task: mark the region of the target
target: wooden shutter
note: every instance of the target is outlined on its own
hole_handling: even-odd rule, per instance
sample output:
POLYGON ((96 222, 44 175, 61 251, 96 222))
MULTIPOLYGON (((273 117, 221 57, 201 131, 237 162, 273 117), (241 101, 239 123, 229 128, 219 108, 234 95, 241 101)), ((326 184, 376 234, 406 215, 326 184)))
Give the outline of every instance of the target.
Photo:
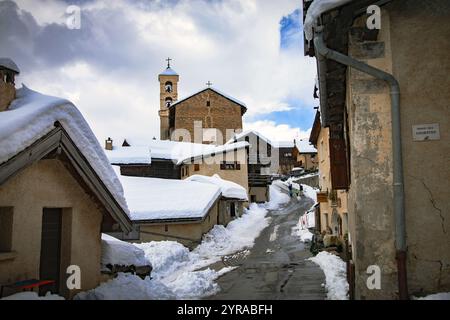
POLYGON ((337 190, 339 189, 343 189, 347 190, 349 186, 348 175, 347 158, 347 154, 346 147, 344 139, 333 139, 329 138, 330 152, 330 160, 331 178, 332 188, 337 190))

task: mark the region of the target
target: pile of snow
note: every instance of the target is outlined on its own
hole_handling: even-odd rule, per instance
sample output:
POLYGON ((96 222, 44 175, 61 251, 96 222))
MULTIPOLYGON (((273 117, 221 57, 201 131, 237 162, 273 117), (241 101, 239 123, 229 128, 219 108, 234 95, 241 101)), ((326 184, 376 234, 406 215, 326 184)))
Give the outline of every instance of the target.
POLYGON ((313 238, 313 234, 307 229, 297 226, 293 228, 293 235, 296 236, 300 237, 300 241, 303 242, 311 242, 313 238))
POLYGON ((205 216, 221 194, 220 188, 212 184, 208 184, 191 181, 153 178, 143 177, 132 177, 120 175, 119 167, 114 166, 124 190, 130 211, 130 217, 134 221, 187 218, 202 218, 205 216))
POLYGON ((151 155, 149 147, 137 146, 132 146, 124 147, 113 147, 113 150, 104 150, 111 164, 151 164, 151 155))
POLYGON ((255 240, 260 234, 270 223, 270 218, 266 218, 267 210, 263 205, 252 203, 242 216, 232 221, 225 227, 221 225, 217 225, 208 233, 204 237, 202 243, 193 250, 192 254, 200 267, 205 264, 208 265, 220 260, 224 256, 253 247, 255 240))
POLYGON ((316 21, 322 14, 328 11, 343 5, 353 0, 314 0, 308 9, 304 22, 304 28, 305 38, 309 41, 313 39, 313 28, 316 21))
POLYGON ((158 279, 171 274, 181 267, 186 265, 189 261, 190 257, 189 249, 177 242, 173 241, 154 241, 146 243, 134 244, 134 245, 144 251, 146 257, 151 263, 153 268, 152 273, 152 277, 158 279))
MULTIPOLYGON (((266 205, 265 207, 269 210, 276 210, 280 208, 283 205, 289 202, 291 200, 290 199, 289 195, 285 194, 284 192, 280 191, 280 188, 279 180, 272 182, 272 184, 269 188, 269 194, 270 200, 266 205)), ((285 186, 281 188, 282 188, 287 190, 285 186)))
POLYGON ((221 191, 223 197, 242 200, 243 201, 248 201, 247 193, 245 188, 234 182, 222 179, 219 175, 216 174, 211 177, 200 175, 193 175, 184 180, 212 184, 220 187, 221 191))
POLYGON ((173 292, 157 280, 151 279, 147 276, 144 280, 137 276, 126 273, 119 273, 116 278, 102 284, 98 287, 92 290, 85 292, 81 292, 74 297, 75 300, 156 300, 175 299, 176 297, 173 292))
MULTIPOLYGON (((153 267, 151 280, 147 278, 143 280, 136 276, 125 274, 119 274, 118 278, 105 283, 93 290, 78 294, 76 299, 199 299, 216 293, 220 289, 215 281, 218 277, 234 269, 229 267, 223 268, 219 271, 211 270, 208 266, 219 261, 225 256, 250 249, 263 229, 269 225, 271 219, 267 217, 268 207, 275 207, 274 202, 263 204, 252 203, 242 216, 230 222, 227 226, 217 225, 208 233, 204 235, 202 243, 192 251, 175 241, 155 241, 147 243, 134 244, 137 248, 142 249, 153 267)), ((279 204, 279 195, 272 200, 279 204)))
POLYGON ((324 273, 326 279, 327 299, 332 300, 348 300, 348 295, 349 285, 347 281, 346 274, 346 263, 342 259, 337 256, 327 252, 323 251, 316 256, 308 259, 313 262, 320 266, 324 273))
POLYGON ((138 267, 150 265, 149 260, 145 256, 144 250, 140 249, 132 244, 122 241, 106 234, 102 234, 101 238, 102 240, 102 255, 101 262, 104 267, 109 264, 114 265, 125 266, 129 266, 133 265, 138 267))
POLYGON ((450 300, 450 292, 441 292, 443 293, 439 293, 428 295, 424 297, 413 297, 413 299, 418 300, 450 300))
POLYGON ((55 294, 51 294, 49 291, 45 296, 40 296, 35 292, 20 292, 1 299, 0 300, 65 300, 65 298, 55 294))
POLYGON ((0 114, 0 164, 8 160, 31 145, 54 129, 54 123, 58 121, 67 132, 76 145, 122 208, 128 214, 128 208, 123 194, 123 190, 119 181, 114 173, 104 152, 98 141, 80 112, 72 103, 64 99, 42 95, 23 86, 22 88, 17 90, 16 98, 7 111, 0 114))
POLYGON ((317 192, 318 190, 308 185, 302 184, 303 188, 303 194, 307 197, 311 199, 315 202, 317 202, 317 192))

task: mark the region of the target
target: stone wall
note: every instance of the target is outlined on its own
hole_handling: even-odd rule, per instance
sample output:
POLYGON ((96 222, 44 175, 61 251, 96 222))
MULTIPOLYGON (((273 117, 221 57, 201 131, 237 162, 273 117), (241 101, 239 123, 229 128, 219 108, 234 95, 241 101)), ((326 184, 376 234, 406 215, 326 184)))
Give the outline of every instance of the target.
MULTIPOLYGON (((383 7, 381 14, 382 24, 377 41, 362 41, 358 36, 358 28, 365 28, 365 18, 357 20, 350 34, 349 54, 357 59, 362 60, 395 76, 400 83, 403 160, 405 180, 405 200, 408 255, 408 284, 411 295, 450 290, 450 203, 450 165, 449 109, 450 63, 447 53, 450 49, 450 25, 446 22, 450 13, 450 7, 445 0, 426 1, 411 0, 405 5, 395 2, 383 7), (412 125, 440 123, 440 140, 418 142, 413 140, 412 125)), ((395 248, 392 177, 393 171, 391 133, 391 106, 388 87, 384 82, 349 68, 347 88, 347 109, 349 120, 351 155, 351 182, 349 196, 349 220, 356 274, 356 299, 397 298, 398 293, 395 248), (381 290, 369 290, 366 285, 367 269, 371 265, 378 265, 381 269, 381 290)))
POLYGON ((202 121, 202 128, 213 128, 218 129, 222 136, 217 140, 218 144, 223 144, 233 136, 227 136, 227 129, 242 130, 242 119, 241 106, 231 101, 211 90, 206 90, 176 105, 175 118, 175 129, 186 129, 190 134, 191 142, 194 142, 194 121, 202 121), (209 100, 210 106, 206 106, 209 100))

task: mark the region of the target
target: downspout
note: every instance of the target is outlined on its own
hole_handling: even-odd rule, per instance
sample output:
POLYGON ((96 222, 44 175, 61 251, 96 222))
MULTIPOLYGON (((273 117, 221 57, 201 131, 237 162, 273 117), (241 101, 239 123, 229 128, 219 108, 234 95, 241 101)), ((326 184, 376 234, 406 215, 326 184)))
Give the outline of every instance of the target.
POLYGON ((402 155, 401 133, 400 110, 400 88, 398 82, 393 75, 376 68, 326 47, 323 37, 320 26, 315 28, 314 46, 319 60, 323 58, 333 60, 344 65, 351 67, 379 79, 386 81, 390 87, 391 105, 392 127, 393 163, 393 178, 394 200, 395 234, 396 256, 397 264, 399 297, 402 301, 408 299, 406 260, 407 256, 405 221, 404 196, 404 185, 402 155))

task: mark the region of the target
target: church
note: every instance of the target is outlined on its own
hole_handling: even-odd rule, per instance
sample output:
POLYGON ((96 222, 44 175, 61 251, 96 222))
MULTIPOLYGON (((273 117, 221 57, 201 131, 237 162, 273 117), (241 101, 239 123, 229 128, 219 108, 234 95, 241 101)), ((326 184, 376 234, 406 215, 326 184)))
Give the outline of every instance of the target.
POLYGON ((237 133, 242 132, 242 117, 245 113, 247 109, 246 105, 242 102, 212 87, 210 82, 206 83, 207 87, 178 101, 178 91, 179 75, 171 68, 170 63, 171 59, 169 57, 167 67, 163 72, 159 74, 158 78, 160 85, 160 108, 159 112, 160 122, 160 139, 208 144, 222 145, 237 133))

